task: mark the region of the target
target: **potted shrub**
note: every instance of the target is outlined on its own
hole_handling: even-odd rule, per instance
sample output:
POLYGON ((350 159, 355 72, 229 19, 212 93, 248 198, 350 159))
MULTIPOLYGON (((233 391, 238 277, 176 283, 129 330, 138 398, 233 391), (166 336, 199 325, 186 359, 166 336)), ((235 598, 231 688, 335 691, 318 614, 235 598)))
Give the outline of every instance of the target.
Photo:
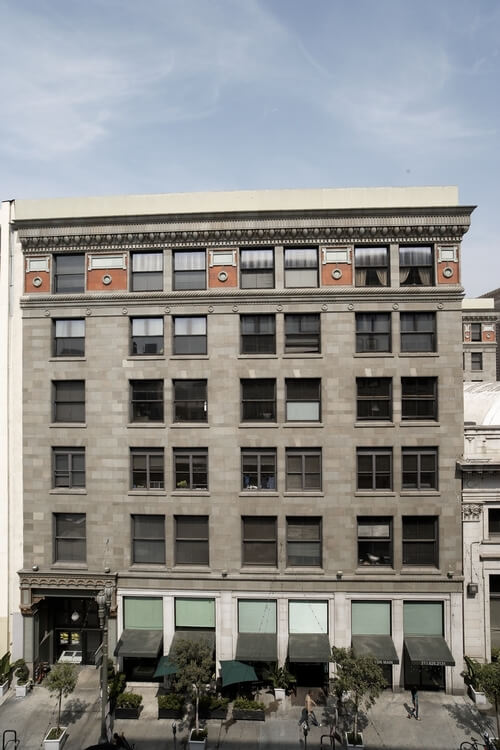
POLYGON ((171 656, 172 660, 177 666, 177 671, 175 677, 175 684, 178 691, 190 695, 194 703, 195 727, 191 731, 188 742, 188 747, 193 750, 206 747, 206 730, 200 730, 199 721, 199 701, 202 694, 210 690, 210 682, 213 670, 213 658, 211 646, 204 642, 193 641, 186 639, 181 639, 176 644, 171 656))
POLYGON ((68 663, 57 663, 52 669, 44 680, 43 685, 48 689, 50 693, 56 695, 58 703, 57 726, 51 727, 44 739, 44 750, 59 750, 63 745, 67 737, 67 727, 61 727, 61 710, 62 696, 66 697, 73 692, 77 682, 78 674, 77 669, 74 664, 68 663))
POLYGON ((142 695, 137 693, 127 692, 123 692, 117 696, 114 714, 116 719, 138 719, 142 708, 142 695))
POLYGON ((200 698, 199 707, 200 717, 206 719, 226 719, 229 702, 229 698, 212 695, 205 695, 200 698))
POLYGON ((11 677, 12 667, 10 663, 10 652, 7 652, 0 660, 0 697, 6 693, 9 686, 11 677))
POLYGON ((467 670, 462 672, 461 674, 468 689, 468 692, 472 700, 477 704, 486 704, 486 697, 484 692, 480 689, 479 682, 479 677, 481 665, 475 660, 468 656, 464 656, 464 660, 467 668, 467 670))
POLYGON ((111 711, 114 710, 118 696, 125 691, 126 684, 126 677, 124 673, 116 671, 112 660, 108 658, 108 696, 109 698, 111 711))
POLYGON ((31 689, 32 685, 29 675, 29 669, 24 659, 18 659, 12 666, 16 680, 16 697, 25 697, 31 689))
POLYGON ((360 748, 364 747, 362 733, 358 730, 359 712, 362 705, 367 710, 374 704, 377 697, 386 686, 386 682, 381 667, 372 656, 356 656, 352 649, 333 647, 332 652, 332 661, 336 663, 337 673, 333 682, 335 691, 337 695, 349 694, 353 717, 352 728, 344 734, 347 747, 355 747, 360 748))
POLYGON ((296 683, 296 678, 287 670, 285 666, 279 667, 276 663, 274 670, 266 672, 264 676, 265 680, 270 682, 274 690, 274 695, 277 700, 284 700, 285 696, 289 692, 292 685, 296 683))
POLYGON ((234 702, 232 716, 235 720, 242 720, 265 721, 265 715, 264 711, 265 707, 263 703, 255 700, 244 698, 237 698, 234 702))
POLYGON ((171 719, 174 718, 181 718, 184 702, 183 696, 176 693, 168 693, 157 696, 158 706, 158 719, 167 718, 171 719))

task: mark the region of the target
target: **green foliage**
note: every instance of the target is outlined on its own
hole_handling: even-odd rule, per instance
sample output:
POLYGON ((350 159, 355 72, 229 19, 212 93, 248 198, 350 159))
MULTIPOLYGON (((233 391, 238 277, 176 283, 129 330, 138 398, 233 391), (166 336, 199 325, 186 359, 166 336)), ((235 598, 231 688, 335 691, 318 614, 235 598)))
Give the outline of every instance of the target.
POLYGON ((288 691, 292 685, 296 683, 296 678, 284 666, 280 667, 276 664, 273 670, 269 670, 264 673, 264 680, 270 682, 273 688, 280 688, 288 691))
POLYGON ((67 663, 56 663, 43 681, 43 685, 48 689, 51 694, 56 694, 58 701, 58 713, 57 728, 60 729, 60 722, 61 706, 62 696, 66 697, 72 693, 75 689, 78 677, 78 672, 75 665, 67 663))
POLYGON ((479 690, 479 677, 481 666, 477 661, 468 656, 464 656, 464 660, 467 668, 467 670, 462 672, 461 675, 464 679, 465 684, 471 687, 475 690, 479 690))
POLYGON ((479 665, 478 676, 478 682, 479 686, 484 692, 486 696, 495 709, 497 724, 497 736, 500 737, 500 720, 499 713, 500 691, 500 662, 495 662, 479 665))
POLYGON ((358 722, 359 710, 363 707, 367 710, 374 704, 381 691, 387 686, 381 667, 372 656, 356 656, 352 649, 332 647, 332 661, 337 665, 337 673, 334 679, 334 688, 337 696, 341 696, 347 692, 350 696, 353 712, 353 734, 356 738, 358 734, 358 722))
POLYGON ((221 697, 214 695, 209 695, 205 694, 200 697, 199 703, 199 707, 209 711, 213 711, 221 709, 227 709, 229 702, 229 698, 221 697))
POLYGON ((10 652, 7 652, 0 660, 0 684, 4 683, 10 679, 12 668, 10 661, 10 652))
POLYGON ((61 736, 62 735, 64 730, 59 727, 52 727, 49 731, 46 737, 47 740, 58 740, 61 736))
POLYGON ((494 662, 499 661, 500 655, 500 648, 496 647, 491 648, 491 661, 494 662))
POLYGON ((17 680, 17 684, 21 685, 25 685, 29 680, 29 669, 24 659, 20 659, 16 660, 12 666, 15 676, 17 680))
POLYGON ((213 672, 212 648, 207 643, 194 641, 186 639, 180 639, 177 643, 169 656, 178 668, 175 677, 175 683, 176 689, 189 695, 194 699, 195 709, 195 729, 199 730, 199 696, 210 689, 209 683, 213 672))
POLYGON ((176 710, 180 711, 184 703, 183 696, 176 693, 169 693, 167 694, 157 695, 158 705, 159 709, 167 709, 176 710))
POLYGON ((128 692, 122 692, 118 697, 116 701, 116 707, 121 708, 138 708, 142 703, 143 698, 141 694, 134 693, 128 692))
POLYGON ((126 685, 126 675, 121 672, 116 672, 113 662, 110 658, 108 664, 107 676, 108 682, 108 694, 111 702, 115 702, 119 695, 124 692, 126 685))
POLYGON ((190 739, 196 741, 203 741, 207 736, 207 730, 205 729, 199 730, 201 729, 194 729, 191 733, 190 739))
POLYGON ((250 699, 240 697, 235 700, 233 704, 233 709, 244 710, 261 710, 261 711, 265 710, 264 703, 250 699))

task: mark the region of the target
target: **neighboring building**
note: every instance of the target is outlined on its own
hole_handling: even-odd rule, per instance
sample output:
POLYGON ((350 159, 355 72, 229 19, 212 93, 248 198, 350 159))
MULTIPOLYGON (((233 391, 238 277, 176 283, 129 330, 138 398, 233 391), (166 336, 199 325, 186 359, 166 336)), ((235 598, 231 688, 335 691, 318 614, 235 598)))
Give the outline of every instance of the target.
POLYGON ((16 201, 12 252, 25 263, 23 316, 24 560, 20 576, 25 658, 57 660, 65 650, 92 664, 100 639, 94 595, 106 582, 114 586, 111 641, 129 679, 151 679, 159 658, 180 634, 211 639, 217 659, 288 663, 302 685, 324 684, 331 644, 375 652, 395 689, 410 685, 462 691, 462 557, 459 477, 454 470, 462 451, 462 381, 460 247, 473 208, 459 205, 457 189, 448 187, 253 192, 16 201))
POLYGON ((462 301, 463 319, 463 359, 464 381, 483 382, 492 382, 497 379, 496 372, 497 343, 496 328, 499 315, 494 311, 494 301, 490 299, 479 298, 471 299, 467 298, 462 301))
MULTIPOLYGON (((500 312, 500 288, 495 289, 482 295, 481 294, 481 298, 486 298, 493 299, 495 311, 500 312)), ((500 380, 500 348, 497 349, 496 364, 496 375, 495 380, 500 380)), ((496 329, 496 337, 499 341, 500 333, 500 323, 497 318, 496 329)))
POLYGON ((490 661, 492 648, 500 648, 500 382, 478 384, 464 383, 464 406, 465 426, 464 455, 459 464, 463 479, 462 501, 464 556, 464 654, 482 661, 490 661))

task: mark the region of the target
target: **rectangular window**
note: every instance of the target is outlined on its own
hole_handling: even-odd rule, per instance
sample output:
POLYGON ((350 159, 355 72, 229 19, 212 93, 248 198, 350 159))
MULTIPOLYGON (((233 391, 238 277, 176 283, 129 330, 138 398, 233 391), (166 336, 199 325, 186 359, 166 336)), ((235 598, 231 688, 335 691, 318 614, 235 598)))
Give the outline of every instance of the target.
POLYGON ((360 353, 365 352, 391 352, 391 313, 356 313, 356 352, 360 353))
POLYGON ((54 255, 54 294, 72 294, 85 292, 85 258, 84 254, 77 254, 73 255, 54 255))
POLYGON ((130 380, 131 398, 131 422, 144 422, 155 421, 162 422, 164 418, 163 380, 130 380))
POLYGON ((192 449, 188 449, 174 448, 174 489, 199 490, 208 490, 208 452, 206 448, 192 449))
POLYGON ((438 490, 438 480, 437 459, 438 455, 437 448, 402 448, 402 489, 434 490, 438 490))
POLYGON ((131 448, 130 452, 131 462, 131 488, 152 490, 164 488, 164 452, 163 448, 131 448))
POLYGON ((276 449, 246 449, 241 449, 242 473, 242 490, 276 490, 276 449))
POLYGON ((438 518, 434 516, 404 516, 402 520, 403 548, 403 565, 430 566, 439 567, 438 554, 438 518))
POLYGON ((357 420, 392 420, 392 378, 363 378, 356 378, 357 392, 357 420))
POLYGON ((355 284, 358 287, 375 286, 389 286, 389 270, 388 265, 389 255, 387 247, 371 246, 373 247, 355 247, 355 284))
POLYGON ((184 515, 180 516, 175 516, 175 564, 180 565, 209 565, 209 533, 208 516, 197 516, 184 515))
POLYGON ((316 313, 306 314, 285 314, 285 346, 284 348, 286 353, 320 353, 321 349, 321 338, 320 315, 316 313))
POLYGON ((321 449, 291 449, 286 449, 286 491, 305 490, 321 490, 321 449))
POLYGON ((488 508, 488 523, 489 537, 500 537, 500 508, 488 508))
POLYGON ((54 320, 53 333, 54 337, 53 344, 53 357, 63 357, 84 356, 85 352, 85 320, 81 319, 58 319, 54 320))
POLYGON ((470 340, 473 342, 481 342, 481 323, 471 323, 470 326, 470 340))
POLYGON ((147 318, 131 318, 131 354, 144 356, 151 355, 160 355, 164 353, 164 321, 162 317, 156 318, 149 317, 147 318))
POLYGON ((275 319, 275 315, 256 314, 258 315, 240 315, 241 345, 241 354, 274 354, 276 350, 275 319))
POLYGON ((402 420, 437 420, 437 377, 401 377, 402 403, 402 420))
POLYGON ((483 371, 483 352, 471 352, 471 371, 483 371))
POLYGON ((52 486, 55 488, 85 488, 85 448, 61 448, 52 448, 53 481, 52 486))
POLYGON ((85 381, 81 380, 63 380, 59 381, 53 381, 53 421, 70 423, 73 422, 85 422, 85 381))
POLYGON ((205 250, 192 250, 190 251, 175 251, 173 254, 173 290, 197 290, 206 288, 206 255, 205 250))
POLYGON ((132 563, 137 564, 165 564, 165 517, 162 515, 138 515, 135 514, 131 516, 132 524, 132 563))
POLYGON ((174 422, 181 422, 188 421, 193 422, 207 422, 207 380, 173 380, 174 394, 174 422))
POLYGON ((322 547, 321 518, 301 517, 287 517, 287 567, 297 566, 304 567, 322 567, 322 547))
POLYGON ((276 421, 276 379, 241 379, 241 404, 242 408, 241 421, 276 421))
POLYGON ((184 316, 173 318, 174 328, 173 353, 176 355, 191 355, 200 354, 205 355, 207 352, 207 320, 205 316, 201 316, 191 317, 184 316))
POLYGON ((242 519, 242 565, 254 565, 271 566, 276 567, 277 563, 277 521, 276 517, 268 516, 244 516, 242 519))
POLYGON ((285 287, 293 288, 314 287, 318 287, 318 252, 316 248, 286 248, 284 257, 285 271, 285 287))
POLYGON ((242 249, 240 252, 240 284, 241 288, 274 288, 274 249, 242 249))
POLYGON ((400 278, 400 286, 430 286, 434 284, 433 263, 433 252, 431 246, 404 246, 399 248, 400 278))
POLYGON ((157 291, 163 289, 163 252, 152 252, 148 253, 132 253, 132 262, 131 285, 132 291, 157 291))
POLYGON ((321 379, 296 379, 285 379, 286 395, 286 421, 320 421, 321 417, 321 379))
POLYGON ((86 562, 86 518, 85 514, 77 513, 56 513, 54 516, 54 562, 86 562))
POLYGON ((378 449, 366 448, 357 448, 357 490, 392 490, 392 448, 382 448, 378 449))
POLYGON ((434 312, 402 312, 400 315, 401 337, 401 352, 436 352, 436 316, 434 312))
POLYGON ((392 566, 393 562, 392 531, 392 517, 365 516, 357 518, 358 534, 358 566, 392 566))

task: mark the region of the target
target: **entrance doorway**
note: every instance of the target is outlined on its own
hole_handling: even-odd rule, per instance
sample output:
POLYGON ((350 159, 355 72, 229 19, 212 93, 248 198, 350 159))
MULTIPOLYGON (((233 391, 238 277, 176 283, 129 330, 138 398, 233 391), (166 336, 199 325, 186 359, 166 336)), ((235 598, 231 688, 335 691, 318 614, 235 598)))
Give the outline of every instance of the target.
POLYGON ((47 597, 39 603, 37 615, 37 626, 35 630, 35 655, 37 659, 54 663, 60 660, 81 664, 95 664, 95 654, 101 643, 102 635, 99 626, 97 604, 94 599, 90 597, 47 597))

